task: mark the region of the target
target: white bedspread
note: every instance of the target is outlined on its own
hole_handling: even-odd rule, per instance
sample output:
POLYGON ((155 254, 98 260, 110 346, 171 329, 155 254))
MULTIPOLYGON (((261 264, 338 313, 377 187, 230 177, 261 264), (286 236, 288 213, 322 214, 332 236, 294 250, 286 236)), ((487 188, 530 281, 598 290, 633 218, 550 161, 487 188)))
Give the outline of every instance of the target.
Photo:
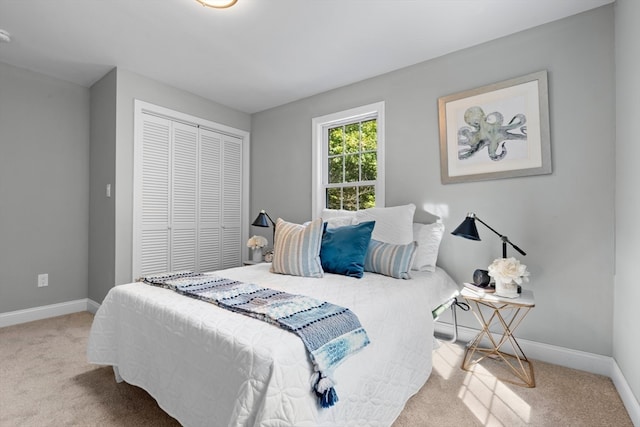
POLYGON ((336 388, 339 400, 335 406, 325 409, 319 408, 312 393, 311 383, 312 367, 303 344, 297 336, 270 324, 222 309, 211 304, 179 295, 172 291, 139 283, 116 286, 110 291, 96 314, 90 335, 87 353, 89 362, 114 366, 123 380, 146 389, 165 411, 186 426, 389 426, 400 413, 409 397, 416 393, 426 381, 432 370, 433 309, 452 296, 457 287, 451 278, 440 268, 434 273, 412 271, 413 280, 399 280, 367 272, 362 280, 327 273, 323 279, 294 277, 269 273, 268 263, 216 272, 220 276, 313 297, 350 308, 359 318, 371 340, 371 344, 345 361, 335 372, 336 388))

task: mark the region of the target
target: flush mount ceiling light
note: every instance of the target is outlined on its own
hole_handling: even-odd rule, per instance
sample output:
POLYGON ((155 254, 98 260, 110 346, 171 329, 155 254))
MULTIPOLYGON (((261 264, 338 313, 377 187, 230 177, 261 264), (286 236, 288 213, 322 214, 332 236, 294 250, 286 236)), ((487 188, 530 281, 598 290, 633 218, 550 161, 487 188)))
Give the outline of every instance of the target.
POLYGON ((196 1, 204 6, 214 8, 221 9, 228 8, 234 5, 237 1, 238 0, 196 0, 196 1))

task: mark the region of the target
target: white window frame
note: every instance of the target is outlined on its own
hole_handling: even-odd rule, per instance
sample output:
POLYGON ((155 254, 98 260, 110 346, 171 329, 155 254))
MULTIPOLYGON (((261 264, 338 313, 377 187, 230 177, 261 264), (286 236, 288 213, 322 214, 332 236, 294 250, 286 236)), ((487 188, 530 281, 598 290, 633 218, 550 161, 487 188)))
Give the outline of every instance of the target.
POLYGON ((327 130, 331 127, 341 124, 358 121, 369 118, 377 118, 377 178, 375 182, 376 196, 376 207, 385 207, 385 122, 384 117, 385 105, 384 101, 374 103, 362 106, 312 119, 312 215, 314 219, 320 217, 326 203, 325 190, 328 180, 328 168, 327 164, 328 152, 327 130))

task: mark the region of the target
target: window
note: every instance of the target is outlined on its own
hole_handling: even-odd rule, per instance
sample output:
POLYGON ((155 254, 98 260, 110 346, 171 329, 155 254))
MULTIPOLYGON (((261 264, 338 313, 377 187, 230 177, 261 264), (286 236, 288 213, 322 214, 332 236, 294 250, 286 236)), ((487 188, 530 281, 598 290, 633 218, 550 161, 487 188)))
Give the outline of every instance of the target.
POLYGON ((378 206, 384 206, 384 102, 373 104, 313 119, 313 216, 318 217, 323 209, 341 209, 353 211, 378 206))

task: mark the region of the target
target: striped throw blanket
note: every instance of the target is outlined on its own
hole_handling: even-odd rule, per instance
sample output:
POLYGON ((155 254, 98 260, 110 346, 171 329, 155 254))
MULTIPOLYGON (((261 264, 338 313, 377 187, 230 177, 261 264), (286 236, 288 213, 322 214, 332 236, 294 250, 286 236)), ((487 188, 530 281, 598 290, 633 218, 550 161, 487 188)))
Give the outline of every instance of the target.
POLYGON ((349 309, 301 295, 294 295, 248 283, 244 283, 211 275, 206 275, 189 272, 176 272, 143 277, 142 282, 171 289, 181 294, 209 302, 229 310, 268 322, 295 333, 302 339, 315 369, 313 388, 321 407, 326 408, 334 405, 338 400, 332 377, 333 371, 345 358, 368 345, 370 341, 358 318, 349 309))

